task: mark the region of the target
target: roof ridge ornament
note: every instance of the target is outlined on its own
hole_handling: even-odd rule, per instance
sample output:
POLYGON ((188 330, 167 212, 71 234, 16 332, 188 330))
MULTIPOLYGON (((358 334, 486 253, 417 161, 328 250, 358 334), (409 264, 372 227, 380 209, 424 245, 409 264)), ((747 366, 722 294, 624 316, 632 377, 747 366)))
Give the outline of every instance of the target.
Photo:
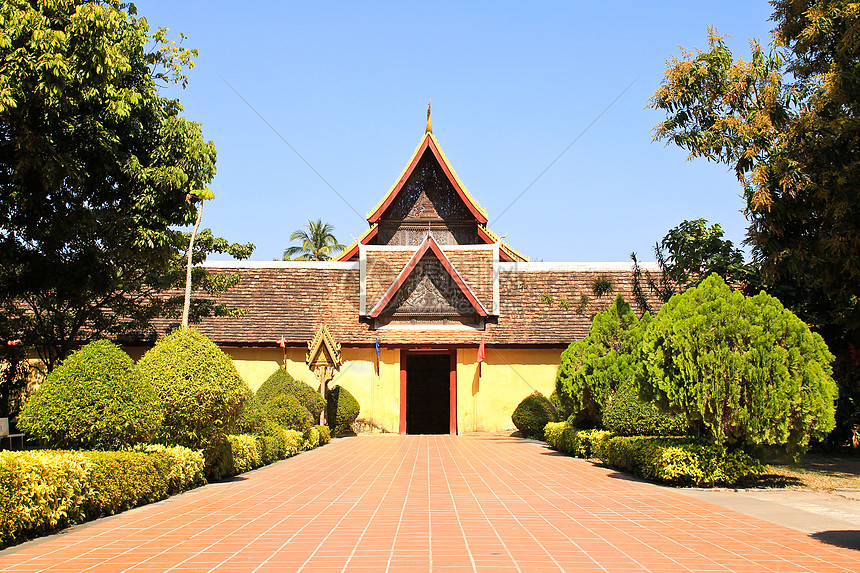
POLYGON ((433 98, 428 98, 427 120, 425 132, 431 134, 432 134, 431 111, 431 99, 433 98))

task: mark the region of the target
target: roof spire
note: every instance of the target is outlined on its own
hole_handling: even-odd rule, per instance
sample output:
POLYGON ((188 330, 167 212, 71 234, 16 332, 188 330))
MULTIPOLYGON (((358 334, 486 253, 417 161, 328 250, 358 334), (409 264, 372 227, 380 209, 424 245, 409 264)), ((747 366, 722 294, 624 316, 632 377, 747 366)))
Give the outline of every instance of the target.
POLYGON ((432 134, 431 111, 431 98, 428 98, 427 122, 426 127, 426 133, 428 133, 432 134))

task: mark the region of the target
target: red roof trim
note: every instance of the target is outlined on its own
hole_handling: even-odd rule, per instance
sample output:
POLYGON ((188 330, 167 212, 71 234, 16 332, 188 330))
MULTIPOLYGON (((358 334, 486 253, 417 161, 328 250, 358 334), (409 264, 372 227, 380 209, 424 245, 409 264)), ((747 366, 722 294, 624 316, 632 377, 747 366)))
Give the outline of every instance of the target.
POLYGON ((489 315, 460 276, 453 265, 433 238, 428 236, 389 288, 384 296, 371 312, 369 316, 376 319, 403 285, 408 277, 414 270, 420 260, 429 249, 434 253, 445 269, 479 316, 485 317, 489 315))
POLYGON ((358 255, 359 249, 359 244, 368 244, 368 242, 378 234, 378 227, 372 227, 363 238, 347 251, 345 251, 336 256, 333 260, 338 261, 347 261, 358 255))
POLYGON ((423 157, 425 152, 429 148, 444 172, 449 181, 457 192, 463 202, 479 223, 486 223, 488 220, 477 208, 461 187, 436 145, 433 138, 429 134, 425 134, 423 141, 408 167, 396 185, 389 193, 386 199, 368 218, 369 223, 376 223, 401 192, 405 183, 412 174, 417 164, 423 157))
MULTIPOLYGON (((504 247, 500 243, 499 254, 500 258, 506 262, 521 262, 520 260, 512 257, 505 251, 504 247)), ((479 238, 483 239, 487 244, 493 244, 496 242, 480 227, 478 227, 478 232, 479 238)))

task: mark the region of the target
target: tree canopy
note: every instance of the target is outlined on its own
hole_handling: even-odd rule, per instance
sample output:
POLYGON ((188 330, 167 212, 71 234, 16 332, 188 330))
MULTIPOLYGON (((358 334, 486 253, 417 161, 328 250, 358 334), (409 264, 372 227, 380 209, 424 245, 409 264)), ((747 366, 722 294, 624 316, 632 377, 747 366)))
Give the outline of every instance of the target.
POLYGON ((667 118, 655 128, 655 139, 671 142, 689 151, 691 158, 701 157, 732 166, 742 186, 750 225, 747 238, 763 276, 765 287, 821 332, 836 355, 836 370, 843 387, 857 393, 860 372, 855 352, 860 343, 860 121, 860 76, 855 72, 860 52, 860 8, 844 0, 774 0, 774 41, 767 49, 752 41, 750 60, 734 59, 722 36, 710 30, 708 51, 684 52, 681 57, 669 60, 664 81, 651 100, 652 107, 666 111, 667 118))
POLYGON ((334 234, 334 226, 319 219, 315 221, 308 221, 304 229, 295 230, 290 237, 290 241, 300 241, 299 245, 290 246, 284 252, 283 259, 306 260, 320 261, 332 259, 346 247, 339 243, 334 234))
POLYGON ((715 273, 700 284, 672 297, 649 324, 638 348, 636 360, 641 363, 637 378, 643 396, 657 400, 664 409, 685 414, 690 421, 706 430, 716 443, 755 449, 758 445, 784 445, 788 453, 796 457, 805 451, 810 440, 834 428, 834 404, 837 394, 830 363, 833 358, 823 339, 775 298, 762 292, 752 298, 732 289, 715 273))
MULTIPOLYGON (((187 235, 176 229, 194 222, 197 208, 192 198, 204 196, 216 170, 214 143, 204 140, 201 126, 182 117, 179 101, 159 95, 159 86, 187 83, 184 71, 192 66, 196 52, 167 39, 165 29, 151 31, 145 19, 137 16, 133 5, 114 0, 54 0, 50 2, 7 1, 0 4, 0 267, 0 331, 19 333, 24 345, 37 348, 49 369, 83 341, 145 327, 153 317, 173 311, 178 299, 159 296, 164 289, 182 283, 181 256, 189 244, 187 235)), ((253 247, 219 242, 209 235, 210 248, 247 257, 253 247)), ((213 303, 197 308, 198 313, 217 311, 213 303)), ((221 279, 210 281, 208 290, 225 282, 221 279)))

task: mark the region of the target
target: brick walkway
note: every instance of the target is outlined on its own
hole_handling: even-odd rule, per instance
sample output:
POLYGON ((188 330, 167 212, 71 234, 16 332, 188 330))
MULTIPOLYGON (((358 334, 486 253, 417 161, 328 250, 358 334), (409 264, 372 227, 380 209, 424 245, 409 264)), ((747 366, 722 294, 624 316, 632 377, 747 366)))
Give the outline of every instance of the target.
POLYGON ((824 544, 801 533, 723 509, 550 451, 538 443, 497 436, 377 436, 344 439, 225 483, 215 484, 21 547, 0 552, 0 571, 195 571, 399 571, 413 573, 423 571, 677 571, 787 571, 822 572, 860 570, 860 552, 824 544))

